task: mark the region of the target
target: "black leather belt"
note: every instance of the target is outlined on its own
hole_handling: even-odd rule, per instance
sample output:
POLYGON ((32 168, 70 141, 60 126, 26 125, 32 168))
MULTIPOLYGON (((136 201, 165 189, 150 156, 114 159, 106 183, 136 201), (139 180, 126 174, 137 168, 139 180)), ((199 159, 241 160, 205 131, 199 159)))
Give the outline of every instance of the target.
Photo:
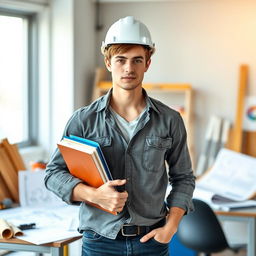
POLYGON ((155 224, 154 224, 151 226, 141 226, 125 224, 123 226, 119 232, 117 236, 117 238, 126 238, 133 237, 141 235, 144 235, 150 232, 151 230, 164 226, 165 222, 165 219, 163 219, 161 220, 155 224))

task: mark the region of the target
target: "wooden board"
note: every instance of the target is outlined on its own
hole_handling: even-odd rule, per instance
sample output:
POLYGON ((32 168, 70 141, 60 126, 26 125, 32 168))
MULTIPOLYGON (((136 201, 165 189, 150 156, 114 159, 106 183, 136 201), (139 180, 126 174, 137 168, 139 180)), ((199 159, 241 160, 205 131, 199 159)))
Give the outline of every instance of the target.
POLYGON ((243 128, 243 119, 244 103, 246 92, 248 72, 248 66, 246 65, 241 65, 240 68, 240 78, 238 92, 237 99, 236 114, 234 127, 233 132, 233 141, 232 150, 236 151, 237 152, 242 152, 243 128))
POLYGON ((243 153, 244 153, 251 156, 256 157, 256 132, 251 132, 248 131, 244 132, 244 138, 243 149, 243 153))
POLYGON ((22 170, 26 170, 25 165, 21 156, 16 145, 14 144, 10 144, 7 138, 6 138, 1 141, 1 144, 4 148, 10 160, 16 171, 22 170))
POLYGON ((11 195, 7 186, 6 185, 4 180, 1 174, 0 175, 0 201, 2 201, 6 198, 11 198, 11 195))
POLYGON ((18 185, 18 174, 9 158, 7 153, 6 153, 5 149, 1 144, 0 146, 0 173, 5 183, 8 188, 11 195, 11 198, 16 202, 20 201, 19 200, 18 185))

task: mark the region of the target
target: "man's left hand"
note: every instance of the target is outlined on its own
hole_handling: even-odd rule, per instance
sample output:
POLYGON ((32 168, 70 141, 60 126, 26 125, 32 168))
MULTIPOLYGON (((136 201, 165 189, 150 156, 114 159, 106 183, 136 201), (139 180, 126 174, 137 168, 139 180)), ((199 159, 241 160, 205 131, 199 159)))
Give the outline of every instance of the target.
POLYGON ((186 211, 178 207, 171 207, 169 213, 166 218, 166 223, 163 227, 155 229, 150 232, 141 238, 140 241, 143 243, 148 241, 149 239, 154 238, 157 242, 161 243, 166 244, 170 242, 173 236, 176 232, 178 228, 178 225, 185 212, 186 211))
POLYGON ((167 230, 163 227, 161 227, 153 230, 141 238, 140 241, 141 242, 143 243, 148 241, 149 239, 154 238, 157 242, 165 244, 169 243, 175 233, 176 232, 170 232, 170 230, 167 230))

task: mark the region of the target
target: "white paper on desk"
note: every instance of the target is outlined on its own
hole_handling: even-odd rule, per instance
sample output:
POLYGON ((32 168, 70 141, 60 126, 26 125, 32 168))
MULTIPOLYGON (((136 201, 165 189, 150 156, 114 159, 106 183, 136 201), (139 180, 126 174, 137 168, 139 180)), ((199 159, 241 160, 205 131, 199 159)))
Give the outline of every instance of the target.
POLYGON ((221 197, 213 192, 204 189, 196 188, 195 188, 193 196, 193 198, 199 199, 204 201, 215 210, 229 211, 229 210, 241 208, 256 207, 256 202, 255 200, 251 200, 237 201, 232 200, 222 197, 221 197))
POLYGON ((77 206, 63 205, 65 206, 53 207, 42 207, 38 208, 30 207, 19 207, 0 211, 0 218, 3 218, 17 226, 21 224, 30 223, 36 223, 36 229, 24 230, 24 236, 18 238, 35 244, 42 244, 82 235, 77 231, 78 223, 79 207, 77 206))
POLYGON ((52 192, 46 189, 44 182, 45 171, 43 170, 40 170, 36 171, 19 171, 18 176, 19 174, 19 193, 20 205, 24 207, 27 206, 31 206, 36 207, 43 206, 47 203, 48 206, 56 206, 63 205, 67 204, 65 203, 52 192))
POLYGON ((197 180, 196 184, 197 188, 203 189, 226 198, 237 201, 243 201, 249 199, 256 194, 256 158, 243 154, 239 153, 226 149, 221 149, 211 170, 206 173, 200 178, 197 180))
POLYGON ((34 230, 27 230, 24 235, 25 236, 20 236, 19 239, 38 245, 61 240, 69 238, 81 236, 81 234, 76 231, 70 231, 63 229, 58 229, 46 228, 42 228, 44 229, 40 229, 40 235, 38 235, 38 230, 37 232, 34 230))

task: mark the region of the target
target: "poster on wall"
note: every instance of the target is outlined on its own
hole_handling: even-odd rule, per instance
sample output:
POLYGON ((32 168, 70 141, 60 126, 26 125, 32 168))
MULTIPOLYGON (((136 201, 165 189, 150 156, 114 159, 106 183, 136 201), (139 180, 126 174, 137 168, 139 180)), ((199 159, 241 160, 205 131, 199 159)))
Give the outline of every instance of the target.
POLYGON ((256 132, 256 96, 250 96, 246 97, 245 101, 244 114, 244 118, 243 127, 245 131, 252 131, 256 132))

